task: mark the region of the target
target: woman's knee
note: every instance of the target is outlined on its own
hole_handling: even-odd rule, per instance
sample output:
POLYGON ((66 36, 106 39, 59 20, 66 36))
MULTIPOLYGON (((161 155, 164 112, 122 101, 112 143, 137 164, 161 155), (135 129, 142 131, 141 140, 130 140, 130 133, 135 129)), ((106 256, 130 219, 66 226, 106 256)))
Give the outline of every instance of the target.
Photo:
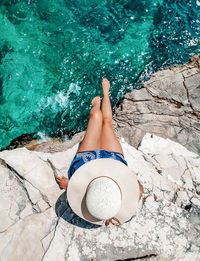
POLYGON ((90 118, 92 118, 98 121, 102 121, 102 114, 101 110, 91 110, 90 112, 90 116, 89 114, 90 118))
POLYGON ((108 125, 108 126, 112 127, 112 117, 103 117, 103 123, 104 125, 108 125))

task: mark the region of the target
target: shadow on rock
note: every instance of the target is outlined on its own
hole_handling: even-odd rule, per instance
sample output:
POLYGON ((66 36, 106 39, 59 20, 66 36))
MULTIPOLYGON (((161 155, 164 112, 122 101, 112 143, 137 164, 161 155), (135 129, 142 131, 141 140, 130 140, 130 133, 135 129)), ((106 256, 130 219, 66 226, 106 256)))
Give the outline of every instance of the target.
POLYGON ((68 203, 66 196, 66 192, 65 192, 61 194, 56 203, 55 208, 55 209, 57 216, 62 218, 66 221, 76 226, 88 229, 97 228, 101 227, 100 225, 96 225, 86 221, 75 214, 68 203))

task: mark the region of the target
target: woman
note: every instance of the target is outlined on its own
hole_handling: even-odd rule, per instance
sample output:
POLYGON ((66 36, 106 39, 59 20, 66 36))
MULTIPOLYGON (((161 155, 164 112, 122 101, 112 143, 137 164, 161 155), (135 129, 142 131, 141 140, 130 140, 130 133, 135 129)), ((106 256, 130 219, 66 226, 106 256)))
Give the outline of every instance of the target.
MULTIPOLYGON (((127 196, 126 193, 130 190, 129 195, 132 199, 137 197, 137 202, 141 198, 143 191, 143 187, 138 180, 137 186, 133 178, 134 174, 128 169, 121 145, 112 127, 112 110, 109 96, 110 82, 105 78, 103 78, 102 85, 102 91, 103 97, 101 109, 100 108, 100 96, 96 96, 92 101, 92 109, 90 110, 88 126, 84 137, 70 166, 68 173, 68 178, 62 176, 61 178, 57 176, 56 179, 61 188, 65 189, 72 183, 68 197, 73 201, 75 197, 73 190, 82 186, 86 178, 87 180, 85 186, 80 194, 80 204, 77 202, 71 202, 72 209, 83 218, 95 224, 103 224, 102 219, 107 226, 109 222, 117 221, 117 225, 123 223, 128 214, 123 217, 119 215, 121 220, 115 217, 122 206, 123 199, 127 196), (83 197, 85 200, 85 209, 90 210, 85 216, 82 212, 83 197), (84 177, 82 184, 80 180, 78 184, 73 184, 84 177), (88 178, 90 168, 92 170, 90 178, 88 178), (135 195, 131 190, 135 185, 135 195), (124 182, 129 182, 129 183, 124 186, 124 182), (97 214, 98 211, 105 215, 97 214), (90 212, 94 213, 89 218, 90 212), (106 169, 106 175, 102 175, 106 169), (130 183, 134 186, 128 187, 130 183), (97 204, 99 206, 98 210, 93 208, 97 208, 97 204), (107 168, 103 168, 104 163, 107 168), (123 195, 122 186, 124 191, 124 197, 123 195), (127 174, 118 174, 122 172, 127 174), (114 210, 109 213, 108 212, 112 209, 114 210), (98 194, 100 198, 97 200, 98 194), (108 205, 106 210, 105 205, 108 205), (102 202, 104 199, 104 206, 102 202)), ((127 207, 126 211, 131 211, 133 205, 130 201, 130 208, 127 207)), ((126 206, 128 202, 123 202, 124 206, 126 206)), ((134 211, 136 208, 136 204, 135 203, 134 211)))

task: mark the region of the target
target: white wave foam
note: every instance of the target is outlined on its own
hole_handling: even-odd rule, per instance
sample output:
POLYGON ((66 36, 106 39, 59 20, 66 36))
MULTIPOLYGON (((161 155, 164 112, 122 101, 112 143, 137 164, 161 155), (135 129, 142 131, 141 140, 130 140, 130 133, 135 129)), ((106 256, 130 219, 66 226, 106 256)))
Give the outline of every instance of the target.
POLYGON ((51 141, 51 138, 44 133, 42 132, 38 132, 36 135, 40 136, 39 137, 38 143, 48 142, 51 141))
POLYGON ((79 94, 81 89, 82 88, 78 86, 78 82, 76 83, 72 83, 70 84, 68 89, 66 93, 65 90, 60 91, 53 97, 49 97, 41 98, 41 99, 38 105, 39 105, 40 108, 44 108, 49 107, 53 110, 55 110, 59 107, 67 109, 72 109, 74 101, 72 100, 70 100, 70 94, 74 93, 77 97, 79 94))

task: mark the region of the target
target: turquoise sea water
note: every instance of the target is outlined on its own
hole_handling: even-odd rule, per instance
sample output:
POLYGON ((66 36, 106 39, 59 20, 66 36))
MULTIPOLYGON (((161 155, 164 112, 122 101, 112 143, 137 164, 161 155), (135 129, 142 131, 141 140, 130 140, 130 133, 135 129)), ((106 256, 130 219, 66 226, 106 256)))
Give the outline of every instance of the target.
POLYGON ((50 136, 54 135, 58 136, 69 135, 86 128, 91 99, 97 95, 101 95, 101 80, 104 75, 111 81, 111 99, 113 107, 122 98, 125 93, 135 88, 139 88, 142 82, 148 79, 152 73, 164 67, 175 64, 183 64, 193 55, 200 53, 200 2, 195 0, 188 1, 184 0, 143 0, 139 1, 89 0, 5 0, 0 2, 0 149, 4 148, 15 138, 26 133, 42 133, 50 136))

